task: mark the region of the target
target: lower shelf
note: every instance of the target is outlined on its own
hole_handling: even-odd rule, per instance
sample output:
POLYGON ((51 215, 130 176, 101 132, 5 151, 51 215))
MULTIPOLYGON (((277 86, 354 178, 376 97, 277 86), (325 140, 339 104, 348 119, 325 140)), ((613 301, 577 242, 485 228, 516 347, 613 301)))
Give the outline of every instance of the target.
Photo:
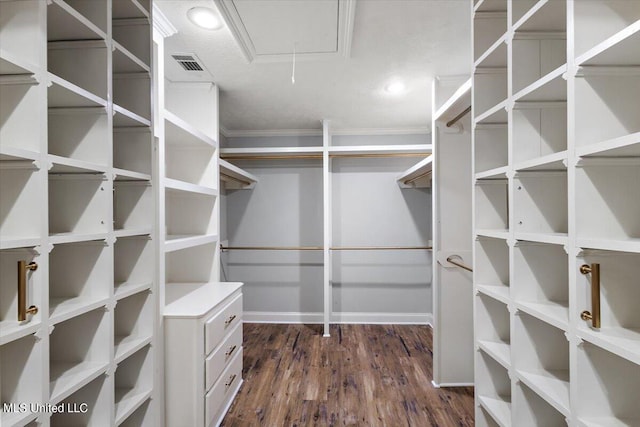
POLYGON ((581 328, 578 334, 585 340, 601 347, 637 364, 640 364, 640 329, 631 329, 616 327, 614 328, 601 328, 598 332, 581 328))
POLYGON ((511 364, 510 344, 501 342, 490 341, 486 340, 478 340, 478 347, 507 369, 509 369, 511 364))
POLYGON ((494 419, 500 427, 507 427, 511 426, 511 402, 506 399, 499 399, 482 396, 478 396, 478 402, 494 419))
POLYGON ((476 286, 478 291, 488 296, 504 303, 508 304, 510 300, 510 288, 505 285, 490 285, 478 284, 476 286))
POLYGON ((569 319, 569 311, 567 306, 562 303, 558 303, 550 301, 542 302, 518 301, 517 304, 517 308, 554 326, 561 329, 567 330, 569 319))
POLYGON ((131 414, 151 397, 152 393, 152 389, 142 390, 131 388, 115 388, 115 425, 118 426, 124 422, 131 414))
POLYGON ((86 313, 104 305, 108 302, 108 298, 82 297, 76 297, 74 298, 51 298, 49 302, 50 308, 50 319, 53 324, 59 323, 82 314, 86 313))
POLYGON ((50 368, 50 398, 52 405, 57 403, 85 385, 106 371, 109 363, 99 362, 82 362, 78 363, 56 362, 52 362, 50 368))
POLYGON ((581 427, 634 427, 640 425, 640 419, 629 419, 607 418, 586 418, 584 419, 579 419, 578 422, 581 427))
POLYGON ((151 343, 152 337, 150 336, 132 336, 115 336, 114 341, 115 362, 119 363, 142 348, 147 344, 151 343))
POLYGON ((518 378, 529 387, 565 416, 569 417, 570 413, 569 406, 569 370, 539 370, 529 372, 517 371, 518 378))

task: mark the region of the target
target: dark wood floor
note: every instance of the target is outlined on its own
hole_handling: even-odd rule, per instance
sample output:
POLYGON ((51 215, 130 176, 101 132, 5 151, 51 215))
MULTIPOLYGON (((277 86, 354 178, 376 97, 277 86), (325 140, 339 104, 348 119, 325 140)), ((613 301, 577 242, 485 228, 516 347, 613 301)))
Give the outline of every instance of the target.
POLYGON ((435 389, 432 385, 432 328, 425 326, 366 325, 332 325, 330 338, 322 338, 322 325, 288 325, 244 324, 244 359, 243 376, 245 381, 222 426, 305 426, 309 425, 330 426, 347 425, 370 426, 413 426, 420 427, 473 426, 473 388, 435 389))

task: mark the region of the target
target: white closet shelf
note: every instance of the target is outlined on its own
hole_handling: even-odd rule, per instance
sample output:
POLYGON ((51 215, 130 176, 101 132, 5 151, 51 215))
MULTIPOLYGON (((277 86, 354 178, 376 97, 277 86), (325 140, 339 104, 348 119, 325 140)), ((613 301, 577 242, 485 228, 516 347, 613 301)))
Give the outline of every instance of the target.
POLYGON ((152 227, 146 227, 144 228, 120 229, 114 230, 114 235, 116 238, 120 238, 140 236, 149 236, 152 232, 152 227))
POLYGON ((314 146, 310 147, 263 147, 241 148, 220 148, 220 154, 221 158, 237 155, 242 156, 252 156, 258 158, 261 156, 284 155, 289 155, 293 156, 298 155, 302 156, 312 154, 321 155, 323 152, 323 147, 314 146))
POLYGON ((520 232, 515 232, 515 239, 518 240, 534 242, 561 245, 566 245, 568 242, 568 233, 542 233, 520 232))
POLYGON ((114 104, 113 107, 114 113, 114 127, 141 127, 139 126, 147 127, 151 126, 150 120, 143 117, 118 105, 114 104))
POLYGON ((501 230, 485 229, 477 229, 476 232, 477 236, 487 237, 490 238, 504 240, 506 241, 509 237, 509 230, 505 229, 501 230))
POLYGON ((112 43, 115 49, 113 55, 113 65, 114 73, 150 73, 150 67, 119 43, 114 40, 112 43))
POLYGON ((504 34, 475 61, 474 67, 507 67, 507 42, 510 37, 510 34, 504 34))
POLYGON ((51 324, 57 324, 96 309, 97 308, 104 306, 108 303, 109 297, 82 296, 78 297, 55 297, 49 299, 49 304, 50 320, 51 324))
POLYGON ((566 31, 566 4, 564 1, 552 0, 538 0, 513 26, 513 30, 526 31, 566 31))
POLYGON ((426 177, 432 171, 433 163, 433 157, 434 156, 430 155, 422 160, 399 175, 396 179, 401 188, 411 188, 419 185, 412 185, 415 181, 417 182, 422 177, 426 177))
POLYGON ((194 184, 179 180, 168 178, 164 178, 164 185, 166 190, 169 191, 186 194, 191 194, 205 196, 218 196, 218 190, 214 188, 194 184))
POLYGON ((49 154, 47 157, 52 166, 49 170, 50 173, 57 174, 89 173, 106 173, 108 167, 105 165, 100 165, 80 160, 49 154))
POLYGON ((132 18, 149 18, 149 12, 143 7, 141 3, 136 0, 124 0, 113 2, 112 7, 112 11, 113 19, 132 18))
POLYGON ((478 0, 474 5, 473 10, 474 12, 493 11, 501 11, 505 13, 507 12, 506 5, 507 5, 506 1, 502 0, 478 0))
POLYGON ((200 317, 210 311, 215 306, 242 287, 242 283, 230 282, 188 283, 180 283, 174 282, 166 284, 165 295, 166 304, 163 313, 163 317, 174 317, 195 318, 200 317))
POLYGON ((124 422, 132 413, 151 397, 152 393, 152 388, 144 389, 117 387, 115 389, 115 425, 118 426, 124 422))
POLYGON ((576 154, 581 157, 596 156, 627 157, 640 157, 640 132, 635 132, 635 133, 589 145, 582 147, 576 147, 576 154))
POLYGON ((47 37, 49 41, 66 40, 95 40, 96 38, 107 39, 106 34, 96 25, 77 11, 63 0, 53 0, 47 6, 47 37))
POLYGON ((503 285, 491 285, 477 284, 477 290, 481 293, 505 304, 510 304, 510 290, 509 286, 503 285))
POLYGON ((582 418, 578 419, 578 425, 581 427, 632 427, 640 425, 640 419, 621 418, 603 417, 595 417, 591 418, 582 418))
POLYGON ((562 77, 567 71, 567 65, 564 64, 529 85, 513 95, 513 100, 517 102, 538 102, 542 101, 561 102, 566 102, 567 97, 566 88, 566 80, 562 77))
POLYGON ((114 284, 114 292, 116 300, 119 300, 138 293, 143 291, 150 290, 153 284, 152 282, 144 282, 140 283, 132 282, 119 282, 114 284))
POLYGON ((516 308, 549 324, 565 331, 567 331, 569 322, 569 314, 568 303, 561 303, 550 301, 516 301, 516 308))
POLYGON ((90 92, 51 73, 47 73, 50 85, 48 91, 48 108, 66 108, 89 107, 106 107, 107 103, 105 100, 90 92))
POLYGON ((475 117, 475 122, 478 124, 503 123, 507 123, 507 100, 503 100, 503 101, 483 112, 475 117))
POLYGON ((213 234, 209 234, 207 235, 167 235, 165 243, 165 252, 170 252, 213 243, 218 241, 218 236, 213 234))
POLYGON ((56 404, 80 389, 105 372, 109 365, 107 362, 91 362, 87 361, 81 362, 65 362, 51 361, 50 368, 50 391, 51 395, 50 400, 52 404, 56 404))
POLYGON ((511 354, 510 356, 511 349, 509 343, 500 342, 485 340, 478 340, 477 344, 479 349, 483 351, 506 369, 509 370, 511 366, 511 354))
POLYGON ((628 360, 636 364, 640 365, 640 328, 633 329, 618 327, 603 327, 597 332, 583 327, 579 327, 578 335, 583 339, 591 343, 628 360))
POLYGON ((517 171, 533 171, 566 170, 567 159, 568 155, 566 150, 560 152, 554 153, 517 163, 513 168, 517 171))
POLYGON ((570 417, 569 404, 569 370, 537 370, 533 371, 523 370, 516 370, 516 374, 519 379, 557 410, 566 417, 570 417))
POLYGON ((198 129, 179 117, 167 110, 164 111, 165 125, 165 135, 166 143, 170 145, 201 146, 217 147, 217 142, 198 129))
POLYGON ((0 161, 12 161, 27 160, 34 161, 40 159, 40 154, 36 152, 31 151, 13 147, 5 146, 0 146, 0 161))
POLYGON ((25 74, 32 75, 38 71, 38 67, 4 49, 0 47, 0 75, 21 75, 25 74))
POLYGON ((115 363, 118 364, 152 342, 152 336, 150 335, 131 335, 123 336, 115 335, 114 341, 115 363))
POLYGON ((37 419, 37 413, 19 413, 21 412, 13 413, 4 413, 4 412, 0 414, 0 424, 4 426, 19 427, 28 425, 37 419))
POLYGON ((223 159, 219 159, 219 166, 220 180, 227 182, 227 188, 242 189, 253 189, 258 180, 257 177, 228 162, 223 159))
POLYGON ((625 252, 640 253, 640 238, 633 238, 612 240, 601 238, 577 238, 577 246, 586 249, 595 249, 615 251, 625 252))
POLYGON ((41 239, 32 237, 11 237, 9 238, 3 238, 0 242, 0 250, 22 248, 29 247, 33 247, 37 246, 41 244, 41 239))
POLYGON ((597 45, 583 54, 576 58, 576 65, 582 66, 589 65, 639 65, 638 56, 640 52, 640 21, 637 21, 597 45))
POLYGON ((328 151, 330 155, 335 154, 353 154, 357 155, 376 154, 416 154, 431 153, 433 145, 429 144, 413 144, 411 145, 386 145, 346 146, 337 146, 329 147, 328 151))
POLYGON ((113 168, 114 181, 151 181, 151 175, 134 171, 126 170, 117 168, 113 168))
POLYGON ((69 243, 84 242, 98 240, 105 240, 107 237, 107 233, 89 233, 85 234, 66 232, 64 233, 51 233, 49 236, 49 242, 52 244, 60 244, 69 243))
POLYGON ((494 398, 486 396, 478 396, 478 402, 489 414, 500 427, 511 427, 511 402, 506 398, 494 398))
POLYGON ((506 180, 507 178, 507 173, 510 167, 506 166, 496 168, 492 169, 475 174, 475 179, 478 180, 493 180, 491 179, 506 180))
POLYGON ((455 91, 453 95, 444 102, 443 105, 438 108, 434 115, 434 120, 439 121, 446 122, 452 119, 459 114, 465 109, 471 105, 471 96, 472 80, 468 79, 455 91))
MULTIPOLYGON (((32 320, 28 323, 24 324, 20 323, 16 320, 4 320, 0 322, 0 346, 12 342, 29 335, 37 331, 41 325, 41 321, 32 320)), ((17 319, 17 312, 16 317, 17 319)))

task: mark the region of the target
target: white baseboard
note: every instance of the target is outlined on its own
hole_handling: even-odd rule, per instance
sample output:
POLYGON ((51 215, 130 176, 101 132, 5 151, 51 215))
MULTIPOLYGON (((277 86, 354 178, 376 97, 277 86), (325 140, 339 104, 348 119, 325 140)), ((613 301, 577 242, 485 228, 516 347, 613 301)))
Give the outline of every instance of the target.
POLYGON ((449 387, 473 387, 476 385, 473 383, 441 383, 439 384, 432 380, 431 382, 434 387, 434 388, 449 387))
MULTIPOLYGON (((332 313, 330 322, 333 324, 403 324, 426 325, 432 325, 433 321, 433 315, 429 313, 344 313, 332 313)), ((246 323, 263 323, 286 324, 323 324, 323 313, 281 312, 255 312, 249 311, 243 313, 243 321, 246 323)))

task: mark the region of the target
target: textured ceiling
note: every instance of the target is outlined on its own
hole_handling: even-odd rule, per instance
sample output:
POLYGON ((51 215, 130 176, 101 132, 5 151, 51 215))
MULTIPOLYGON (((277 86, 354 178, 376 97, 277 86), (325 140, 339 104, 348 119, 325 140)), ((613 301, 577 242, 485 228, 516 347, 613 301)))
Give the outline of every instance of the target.
MULTIPOLYGON (((354 131, 385 129, 408 132, 428 128, 431 120, 431 83, 435 76, 463 75, 470 73, 470 2, 466 0, 358 0, 355 10, 354 30, 350 58, 296 62, 296 85, 291 84, 292 65, 290 61, 275 63, 248 63, 228 28, 217 31, 199 30, 186 19, 186 11, 197 4, 215 8, 213 1, 155 1, 179 32, 166 40, 166 54, 192 52, 198 56, 213 76, 221 91, 221 126, 233 135, 264 131, 280 131, 321 129, 321 119, 331 119, 333 129, 354 131), (390 96, 383 91, 384 85, 394 79, 403 79, 408 91, 402 96, 390 96)), ((168 74, 169 79, 183 81, 191 79, 188 74, 176 72, 168 74)), ((256 0, 263 4, 272 0, 256 0)))

